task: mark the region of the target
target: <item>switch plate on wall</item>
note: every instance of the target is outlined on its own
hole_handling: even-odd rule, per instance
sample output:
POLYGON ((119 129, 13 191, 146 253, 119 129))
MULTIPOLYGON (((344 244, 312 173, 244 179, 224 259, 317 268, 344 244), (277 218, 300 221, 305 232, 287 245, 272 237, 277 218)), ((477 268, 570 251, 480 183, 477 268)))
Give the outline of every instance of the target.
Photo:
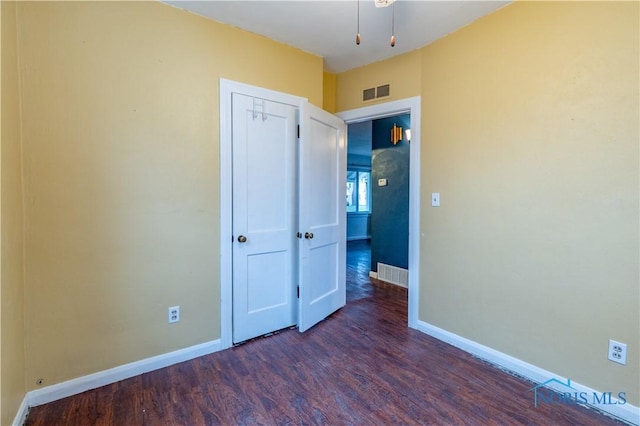
POLYGON ((439 207, 440 205, 440 193, 432 193, 431 199, 433 208, 434 207, 439 207))

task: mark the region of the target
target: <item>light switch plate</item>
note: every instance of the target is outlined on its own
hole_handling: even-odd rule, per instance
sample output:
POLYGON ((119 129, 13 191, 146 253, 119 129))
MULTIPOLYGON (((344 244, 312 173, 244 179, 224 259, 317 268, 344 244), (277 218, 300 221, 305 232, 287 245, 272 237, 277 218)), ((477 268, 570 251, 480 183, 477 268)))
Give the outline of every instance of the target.
POLYGON ((440 205, 440 193, 432 193, 431 199, 433 208, 434 207, 439 207, 440 205))
POLYGON ((382 187, 383 186, 387 186, 388 183, 386 178, 380 178, 382 179, 378 179, 378 186, 382 187))

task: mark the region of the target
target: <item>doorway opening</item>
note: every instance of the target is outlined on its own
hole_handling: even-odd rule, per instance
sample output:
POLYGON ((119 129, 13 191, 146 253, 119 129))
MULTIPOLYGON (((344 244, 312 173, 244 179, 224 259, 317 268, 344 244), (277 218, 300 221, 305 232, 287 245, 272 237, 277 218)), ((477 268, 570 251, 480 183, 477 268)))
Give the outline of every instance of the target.
POLYGON ((409 160, 409 184, 408 233, 408 257, 407 261, 408 269, 408 327, 417 329, 419 298, 419 283, 420 271, 419 264, 420 254, 419 249, 421 236, 419 223, 420 217, 420 149, 421 97, 414 97, 395 101, 389 102, 342 112, 336 115, 344 120, 348 125, 405 114, 410 117, 411 128, 409 160))
POLYGON ((354 300, 370 296, 374 293, 373 287, 385 287, 389 283, 392 290, 396 287, 402 288, 405 295, 408 283, 408 236, 410 149, 410 115, 406 113, 389 117, 349 124, 347 134, 347 186, 346 190, 347 204, 347 300, 354 300))

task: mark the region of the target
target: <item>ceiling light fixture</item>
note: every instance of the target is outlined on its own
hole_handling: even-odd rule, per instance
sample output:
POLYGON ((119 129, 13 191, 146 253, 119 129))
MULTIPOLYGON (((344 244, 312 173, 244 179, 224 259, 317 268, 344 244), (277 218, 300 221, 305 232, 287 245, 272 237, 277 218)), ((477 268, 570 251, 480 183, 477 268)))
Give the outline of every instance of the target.
POLYGON ((375 2, 375 6, 378 7, 386 7, 390 5, 396 1, 394 0, 374 0, 375 2))
MULTIPOLYGON (((391 31, 390 46, 394 47, 396 42, 395 37, 395 0, 374 0, 375 7, 379 8, 384 7, 392 6, 392 26, 391 31)), ((359 27, 360 21, 360 0, 357 0, 357 32, 355 40, 356 45, 360 45, 361 41, 361 36, 359 27)))
POLYGON ((391 33, 390 46, 393 47, 395 46, 394 24, 395 22, 395 0, 392 5, 392 29, 391 33))
POLYGON ((358 0, 357 3, 357 31, 356 40, 356 45, 360 45, 361 39, 360 30, 359 32, 360 13, 359 14, 360 7, 359 9, 360 0, 358 0))

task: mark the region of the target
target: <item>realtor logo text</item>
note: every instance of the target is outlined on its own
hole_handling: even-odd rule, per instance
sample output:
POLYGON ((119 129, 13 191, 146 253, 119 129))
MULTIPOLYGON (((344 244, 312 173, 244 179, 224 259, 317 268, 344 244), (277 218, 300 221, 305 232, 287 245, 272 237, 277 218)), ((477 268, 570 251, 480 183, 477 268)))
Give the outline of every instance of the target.
POLYGON ((587 392, 578 392, 571 384, 571 380, 568 378, 566 383, 556 379, 551 379, 530 389, 534 392, 534 408, 539 404, 572 405, 582 404, 599 405, 622 405, 626 404, 626 392, 593 392, 590 394, 587 392), (555 389, 548 389, 551 385, 555 389), (561 392, 559 389, 565 389, 561 392))

